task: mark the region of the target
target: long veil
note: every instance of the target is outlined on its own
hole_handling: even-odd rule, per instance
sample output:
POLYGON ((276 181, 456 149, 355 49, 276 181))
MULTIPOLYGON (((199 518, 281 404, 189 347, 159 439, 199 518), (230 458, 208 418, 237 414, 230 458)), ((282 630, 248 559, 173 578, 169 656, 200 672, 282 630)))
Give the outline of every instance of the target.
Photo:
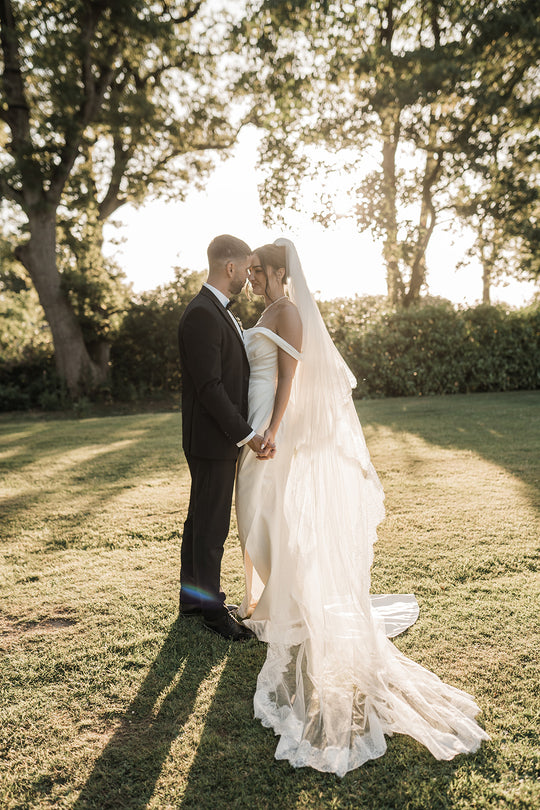
MULTIPOLYGON (((298 309, 303 325, 302 356, 294 381, 293 404, 287 416, 288 439, 295 445, 294 479, 305 484, 311 480, 310 491, 318 500, 310 506, 323 514, 318 516, 323 525, 329 514, 336 510, 326 508, 321 501, 328 484, 334 484, 336 451, 340 451, 353 463, 362 479, 369 498, 369 506, 365 515, 368 525, 368 546, 366 550, 370 566, 372 559, 372 546, 376 539, 376 527, 384 517, 384 492, 372 463, 351 395, 357 381, 335 346, 327 330, 315 300, 309 289, 297 251, 292 241, 280 237, 274 244, 286 247, 289 296, 298 309), (315 468, 313 463, 315 458, 319 465, 315 468)), ((333 496, 338 495, 331 486, 333 496)))
MULTIPOLYGON (((334 346, 310 292, 293 242, 279 238, 274 244, 286 246, 289 294, 299 311, 303 327, 302 358, 297 369, 278 450, 285 447, 289 464, 283 480, 283 532, 272 543, 272 579, 280 585, 281 598, 272 600, 263 634, 268 643, 267 659, 259 675, 254 702, 256 716, 280 736, 275 757, 340 775, 385 752, 385 736, 397 732, 411 735, 426 745, 437 758, 449 759, 458 753, 475 750, 487 735, 472 719, 479 710, 470 695, 443 683, 438 677, 402 655, 388 639, 383 620, 370 602, 370 571, 377 526, 384 515, 383 490, 372 464, 350 392, 355 379, 334 346)), ((257 622, 246 620, 256 630, 257 622)))

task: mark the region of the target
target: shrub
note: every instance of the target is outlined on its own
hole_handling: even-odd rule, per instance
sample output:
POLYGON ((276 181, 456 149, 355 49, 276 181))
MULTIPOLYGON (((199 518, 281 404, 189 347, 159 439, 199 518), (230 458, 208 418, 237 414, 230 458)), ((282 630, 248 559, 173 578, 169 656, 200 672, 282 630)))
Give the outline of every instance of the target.
POLYGON ((539 355, 540 321, 540 307, 529 310, 505 312, 501 307, 480 306, 462 313, 467 335, 465 348, 466 370, 465 389, 471 391, 494 391, 530 388, 538 388, 540 381, 540 359, 539 355))
MULTIPOLYGON (((177 337, 178 325, 185 308, 200 288, 203 278, 203 274, 178 271, 174 281, 151 292, 142 294, 130 305, 111 351, 111 381, 113 398, 130 401, 150 396, 167 395, 181 389, 181 378, 177 337)), ((263 307, 261 303, 249 300, 246 296, 240 294, 234 306, 234 311, 247 327, 254 323, 263 307)))
MULTIPOLYGON (((356 396, 400 396, 442 394, 458 392, 494 391, 539 388, 540 384, 540 307, 517 311, 507 311, 501 307, 481 306, 469 309, 456 309, 448 302, 432 300, 399 312, 388 312, 381 308, 374 319, 359 318, 357 326, 345 316, 334 334, 334 339, 357 379, 356 396)), ((353 304, 350 309, 353 313, 357 307, 353 304)))
POLYGON ((23 410, 30 408, 30 398, 27 392, 22 391, 20 388, 12 383, 0 384, 0 411, 23 410))
MULTIPOLYGON (((456 308, 444 299, 428 298, 408 310, 392 311, 383 297, 358 297, 319 303, 330 334, 357 379, 356 397, 406 396, 540 388, 540 304, 519 311, 484 305, 468 309, 456 308)), ((177 343, 178 323, 185 307, 201 286, 202 275, 179 270, 173 282, 136 298, 131 304, 112 346, 110 381, 94 395, 101 401, 117 400, 131 402, 146 398, 166 397, 180 390, 181 382, 177 343)), ((72 405, 56 375, 50 345, 33 348, 26 345, 18 361, 12 359, 0 361, 0 410, 13 410, 34 407, 51 410, 72 405)), ((246 327, 254 325, 262 308, 261 300, 239 296, 235 309, 246 327)), ((86 411, 90 404, 86 401, 75 407, 86 411)))
POLYGON ((55 371, 54 360, 49 350, 41 350, 17 362, 8 362, 0 363, 0 411, 21 410, 36 407, 42 407, 48 410, 65 407, 67 403, 67 398, 65 390, 55 371))

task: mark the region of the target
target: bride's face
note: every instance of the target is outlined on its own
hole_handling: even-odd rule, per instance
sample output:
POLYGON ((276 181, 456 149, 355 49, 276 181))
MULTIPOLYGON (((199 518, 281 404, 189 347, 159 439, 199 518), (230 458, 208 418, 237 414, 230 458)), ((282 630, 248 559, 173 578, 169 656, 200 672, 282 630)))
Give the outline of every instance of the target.
POLYGON ((259 258, 255 253, 252 258, 252 263, 249 269, 248 277, 252 290, 255 295, 264 295, 267 283, 266 275, 259 258))

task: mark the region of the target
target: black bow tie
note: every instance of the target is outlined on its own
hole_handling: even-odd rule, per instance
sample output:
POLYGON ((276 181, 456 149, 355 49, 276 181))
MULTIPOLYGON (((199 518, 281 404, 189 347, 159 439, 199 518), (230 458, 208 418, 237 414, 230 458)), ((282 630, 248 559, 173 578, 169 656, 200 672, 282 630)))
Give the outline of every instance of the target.
POLYGON ((235 299, 230 299, 226 305, 226 309, 228 310, 236 303, 235 299))

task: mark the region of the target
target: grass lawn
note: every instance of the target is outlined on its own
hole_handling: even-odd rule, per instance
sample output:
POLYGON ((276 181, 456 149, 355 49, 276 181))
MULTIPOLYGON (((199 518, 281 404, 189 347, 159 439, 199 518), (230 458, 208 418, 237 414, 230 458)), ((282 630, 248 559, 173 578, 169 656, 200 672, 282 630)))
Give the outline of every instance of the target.
MULTIPOLYGON (((492 738, 475 754, 440 763, 410 737, 391 737, 386 755, 341 778, 273 761, 276 738, 253 719, 252 694, 266 652, 263 644, 230 645, 204 630, 196 619, 177 621, 179 547, 190 479, 180 451, 180 418, 178 412, 80 419, 6 415, 0 418, 0 508, 2 551, 0 566, 0 804, 1 808, 156 809, 370 808, 374 810, 436 810, 440 808, 536 808, 540 806, 539 563, 540 392, 359 402, 358 408, 372 455, 386 490, 387 519, 381 526, 373 571, 373 592, 415 592, 421 607, 419 622, 394 642, 400 649, 450 683, 473 693, 483 711, 480 720, 492 738)), ((236 528, 233 522, 224 561, 224 584, 230 601, 242 598, 242 575, 236 528)))

